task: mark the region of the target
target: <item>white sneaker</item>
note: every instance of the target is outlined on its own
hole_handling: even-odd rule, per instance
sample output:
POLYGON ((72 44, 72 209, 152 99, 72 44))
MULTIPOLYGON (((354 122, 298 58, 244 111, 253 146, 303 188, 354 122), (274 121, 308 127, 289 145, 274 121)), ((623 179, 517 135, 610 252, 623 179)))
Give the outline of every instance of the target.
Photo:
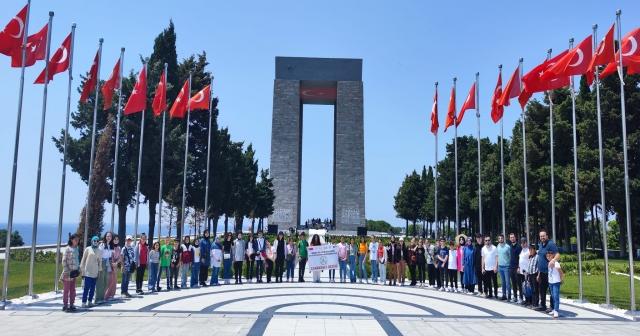
POLYGON ((554 315, 555 310, 553 310, 549 312, 548 315, 554 315))
POLYGON ((523 304, 523 301, 520 299, 516 302, 521 305, 523 304))
POLYGON ((509 301, 509 302, 514 303, 518 302, 517 301, 517 300, 515 297, 510 300, 509 301))
POLYGON ((559 316, 559 315, 558 311, 554 310, 553 312, 553 316, 554 318, 558 318, 559 316))

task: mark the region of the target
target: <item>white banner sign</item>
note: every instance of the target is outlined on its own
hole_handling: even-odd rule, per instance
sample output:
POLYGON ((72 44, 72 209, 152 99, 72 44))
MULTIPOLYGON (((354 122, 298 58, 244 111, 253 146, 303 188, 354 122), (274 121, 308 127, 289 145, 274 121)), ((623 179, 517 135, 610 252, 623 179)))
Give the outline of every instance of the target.
POLYGON ((323 245, 321 246, 308 246, 308 263, 310 271, 316 271, 328 269, 339 269, 338 260, 339 262, 338 253, 338 245, 323 245))

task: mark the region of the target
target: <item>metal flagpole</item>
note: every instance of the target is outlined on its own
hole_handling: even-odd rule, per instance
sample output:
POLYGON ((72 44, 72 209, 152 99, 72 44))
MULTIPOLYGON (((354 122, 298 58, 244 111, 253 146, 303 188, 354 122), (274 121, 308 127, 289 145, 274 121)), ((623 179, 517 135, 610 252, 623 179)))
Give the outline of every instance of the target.
MULTIPOLYGON (((603 243, 602 245, 604 258, 605 278, 606 303, 599 305, 603 308, 613 309, 617 306, 610 304, 610 286, 608 260, 608 253, 606 229, 607 229, 606 225, 607 219, 606 212, 605 193, 603 159, 602 126, 601 115, 599 81, 599 76, 597 66, 594 69, 597 104, 598 128, 599 154, 600 183, 601 193, 601 201, 603 236, 603 243)), ((598 24, 593 24, 593 36, 594 58, 597 54, 596 46, 597 38, 597 32, 598 24)))
MULTIPOLYGON (((581 265, 582 267, 581 248, 581 231, 580 226, 582 215, 580 211, 579 202, 578 168, 577 138, 575 100, 574 75, 570 76, 571 83, 570 89, 572 101, 572 110, 574 155, 574 183, 575 205, 576 227, 578 262, 578 274, 579 298, 573 301, 583 303, 589 301, 583 299, 582 272, 581 265)), ((573 47, 574 38, 569 38, 569 49, 571 50, 573 47)))
MULTIPOLYGON (((143 110, 141 116, 141 131, 140 135, 139 158, 137 176, 136 199, 136 209, 134 227, 134 241, 137 241, 138 224, 139 206, 140 202, 139 201, 140 194, 141 174, 142 157, 143 151, 144 128, 145 114, 145 110, 143 110)), ((146 78, 146 70, 149 59, 148 56, 145 60, 144 68, 145 72, 145 80, 146 78)), ((146 87, 145 90, 146 93, 146 87)))
POLYGON ((66 177, 68 132, 70 116, 70 106, 71 102, 70 97, 71 94, 73 77, 72 73, 73 63, 74 43, 76 23, 72 23, 71 39, 71 43, 69 55, 69 67, 68 72, 69 78, 68 91, 66 117, 65 132, 63 151, 63 159, 62 180, 60 200, 59 218, 57 238, 56 259, 56 268, 54 282, 54 291, 58 293, 58 286, 59 282, 58 278, 59 274, 62 228, 64 207, 64 201, 66 181, 66 177))
MULTIPOLYGON (((436 131, 435 138, 435 183, 434 187, 435 195, 435 208, 434 217, 436 225, 436 230, 437 232, 438 224, 438 187, 437 183, 438 179, 438 131, 436 131)), ((435 82, 436 94, 437 98, 438 82, 435 82)), ((437 99, 435 103, 436 105, 437 108, 437 99)))
MULTIPOLYGON (((456 220, 455 224, 456 232, 456 237, 459 233, 459 215, 458 182, 458 175, 457 152, 457 128, 458 124, 457 119, 457 109, 454 109, 454 138, 455 174, 455 184, 456 188, 455 192, 456 208, 456 220)), ((453 78, 454 84, 453 82, 454 94, 454 104, 455 106, 456 90, 456 84, 457 78, 455 77, 453 78)))
POLYGON ((95 144, 96 124, 98 104, 100 81, 100 70, 101 60, 102 46, 104 39, 100 37, 99 42, 98 61, 97 68, 95 89, 96 93, 95 97, 93 122, 92 133, 91 152, 90 157, 90 164, 88 180, 88 187, 86 209, 85 213, 86 217, 85 219, 84 236, 84 247, 88 246, 88 232, 90 217, 91 194, 92 186, 92 177, 94 161, 95 151, 95 144))
MULTIPOLYGON (((527 168, 526 149, 526 142, 525 119, 525 111, 522 107, 522 126, 523 148, 523 167, 524 175, 525 211, 526 235, 527 241, 529 241, 530 232, 529 225, 529 218, 528 195, 527 168)), ((522 92, 522 78, 523 58, 520 58, 519 63, 519 67, 520 87, 522 92)))
MULTIPOLYGON (((166 113, 166 108, 163 112, 162 128, 161 147, 161 155, 160 172, 159 195, 158 227, 158 243, 161 239, 161 227, 162 213, 163 191, 163 178, 164 156, 165 129, 166 113)), ((166 90, 167 74, 168 63, 164 63, 164 83, 160 83, 164 86, 164 90, 166 90)))
POLYGON ((2 304, 0 307, 3 311, 10 302, 5 298, 7 297, 8 283, 8 274, 11 238, 13 218, 13 213, 15 202, 15 190, 17 170, 20 132, 24 84, 24 77, 26 61, 26 49, 31 5, 31 0, 27 0, 27 10, 26 17, 23 29, 22 58, 22 62, 20 83, 18 107, 15 138, 13 163, 12 170, 12 176, 10 194, 10 202, 9 202, 6 243, 5 254, 3 278, 2 299, 2 304))
MULTIPOLYGON (((551 206, 552 228, 552 239, 555 243, 556 239, 556 227, 555 204, 555 179, 554 148, 553 113, 552 90, 548 90, 549 103, 550 125, 550 158, 551 166, 550 164, 551 180, 551 206)), ((550 60, 551 58, 552 49, 549 47, 548 52, 547 59, 550 60)))
POLYGON ((122 87, 123 79, 122 81, 124 55, 125 49, 123 46, 121 49, 120 61, 119 76, 120 76, 119 81, 120 80, 118 92, 119 98, 118 98, 117 121, 116 133, 114 161, 114 169, 112 187, 112 198, 111 203, 112 207, 111 216, 110 231, 114 232, 115 215, 116 192, 117 186, 117 173, 119 153, 119 140, 121 119, 122 97, 122 87))
POLYGON ((187 94, 188 103, 187 110, 186 140, 185 149, 185 157, 183 175, 183 184, 182 203, 182 207, 181 212, 182 210, 181 229, 181 237, 177 237, 181 240, 184 235, 184 226, 186 210, 185 211, 186 203, 186 193, 187 171, 188 154, 189 134, 190 112, 191 85, 192 78, 192 74, 190 71, 189 82, 189 90, 187 94))
MULTIPOLYGON (((505 195, 504 172, 504 152, 503 129, 503 115, 500 120, 500 146, 501 153, 500 151, 501 159, 501 192, 502 214, 502 233, 506 232, 506 218, 505 195)), ((501 78, 502 64, 498 65, 499 71, 500 78, 501 78)))
POLYGON ((208 136, 207 153, 206 176, 205 199, 205 205, 204 210, 206 225, 208 225, 209 218, 208 215, 208 204, 209 182, 210 155, 211 139, 211 132, 212 112, 213 106, 212 81, 214 77, 210 76, 210 82, 209 113, 208 136))
MULTIPOLYGON (((633 254, 632 228, 630 204, 630 193, 628 167, 627 144, 626 119, 626 106, 624 90, 624 83, 621 77, 620 79, 621 91, 621 105, 623 152, 624 160, 625 197, 626 207, 626 217, 628 233, 627 237, 629 249, 628 254, 630 267, 629 271, 630 279, 630 309, 627 313, 627 315, 631 315, 632 319, 636 320, 635 301, 635 294, 633 254)), ((622 39, 620 23, 621 10, 617 10, 616 12, 617 20, 618 40, 621 45, 622 39)), ((619 66, 619 71, 622 76, 623 70, 623 63, 622 58, 624 55, 620 49, 619 66)))
POLYGON ((478 191, 479 213, 479 228, 481 233, 483 228, 482 211, 482 199, 481 176, 481 153, 480 130, 480 122, 479 101, 478 96, 479 98, 479 71, 476 74, 476 89, 475 94, 476 112, 478 128, 478 191))
POLYGON ((41 121, 41 126, 39 150, 36 185, 36 190, 34 212, 34 217, 32 233, 32 238, 30 262, 30 270, 28 296, 37 297, 33 292, 33 285, 34 267, 36 248, 36 242, 38 219, 39 209, 42 161, 46 115, 46 109, 47 93, 49 78, 49 71, 50 49, 52 27, 52 23, 54 12, 50 10, 49 15, 48 30, 46 54, 45 63, 46 61, 45 71, 43 101, 41 121))

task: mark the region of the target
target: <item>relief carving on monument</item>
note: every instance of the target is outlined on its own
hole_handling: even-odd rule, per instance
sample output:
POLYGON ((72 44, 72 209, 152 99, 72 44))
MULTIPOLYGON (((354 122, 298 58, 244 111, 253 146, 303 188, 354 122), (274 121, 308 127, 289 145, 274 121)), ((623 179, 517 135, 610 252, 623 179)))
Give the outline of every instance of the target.
POLYGON ((290 209, 275 209, 273 215, 274 223, 292 223, 292 210, 290 209))

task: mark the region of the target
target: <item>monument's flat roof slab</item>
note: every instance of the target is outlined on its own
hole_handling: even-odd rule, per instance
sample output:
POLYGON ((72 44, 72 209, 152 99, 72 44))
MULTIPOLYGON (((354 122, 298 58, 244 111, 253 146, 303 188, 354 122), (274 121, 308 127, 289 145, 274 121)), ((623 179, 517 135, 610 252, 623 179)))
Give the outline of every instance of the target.
POLYGON ((327 82, 348 81, 362 81, 362 59, 332 58, 289 57, 277 56, 275 60, 276 66, 276 72, 275 79, 298 80, 327 82))

